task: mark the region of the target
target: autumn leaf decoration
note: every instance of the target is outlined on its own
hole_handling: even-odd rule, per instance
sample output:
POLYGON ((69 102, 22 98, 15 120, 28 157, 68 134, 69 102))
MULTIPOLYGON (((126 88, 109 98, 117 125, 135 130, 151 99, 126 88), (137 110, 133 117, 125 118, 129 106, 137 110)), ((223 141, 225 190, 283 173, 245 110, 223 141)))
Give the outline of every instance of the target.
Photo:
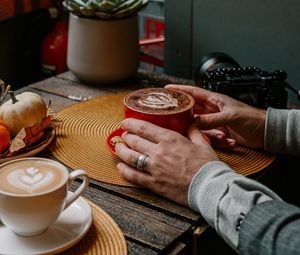
MULTIPOLYGON (((51 106, 51 100, 47 107, 47 113, 45 117, 38 123, 33 124, 33 125, 22 128, 17 134, 11 141, 8 149, 0 155, 0 159, 13 156, 24 152, 32 150, 40 146, 48 141, 53 134, 53 128, 61 123, 55 119, 55 114, 51 106)), ((10 89, 10 86, 5 84, 1 79, 0 82, 1 89, 0 100, 0 104, 8 93, 10 89)))
POLYGON ((22 151, 36 148, 46 142, 50 138, 52 129, 61 123, 56 120, 55 121, 54 113, 51 107, 51 101, 48 106, 48 112, 46 117, 40 122, 28 127, 22 128, 20 131, 12 141, 7 156, 10 156, 22 151))

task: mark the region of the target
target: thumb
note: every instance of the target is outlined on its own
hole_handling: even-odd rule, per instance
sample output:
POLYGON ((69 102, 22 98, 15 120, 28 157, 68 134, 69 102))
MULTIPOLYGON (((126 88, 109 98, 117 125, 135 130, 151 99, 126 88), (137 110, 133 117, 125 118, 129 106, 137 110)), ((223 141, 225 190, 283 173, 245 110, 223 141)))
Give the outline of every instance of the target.
POLYGON ((212 144, 211 143, 208 137, 200 131, 198 127, 194 124, 193 124, 188 130, 187 134, 189 139, 194 143, 197 144, 204 144, 202 143, 206 142, 210 144, 212 144))
POLYGON ((225 115, 224 117, 224 113, 218 112, 219 113, 205 114, 204 114, 196 116, 196 122, 198 127, 202 129, 212 129, 220 126, 224 126, 228 125, 228 121, 226 117, 225 115))

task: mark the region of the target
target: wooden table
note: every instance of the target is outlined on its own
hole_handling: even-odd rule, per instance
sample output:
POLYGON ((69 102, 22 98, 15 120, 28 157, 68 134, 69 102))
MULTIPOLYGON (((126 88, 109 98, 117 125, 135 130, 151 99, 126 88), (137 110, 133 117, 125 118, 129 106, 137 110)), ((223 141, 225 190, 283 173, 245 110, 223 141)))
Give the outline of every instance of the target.
MULTIPOLYGON (((84 196, 92 201, 103 209, 112 217, 119 226, 125 237, 128 249, 128 254, 192 254, 196 252, 194 239, 195 240, 208 230, 208 225, 201 216, 188 208, 181 206, 144 189, 138 189, 112 185, 92 180, 88 189, 84 196)), ((168 83, 189 84, 194 84, 192 81, 164 75, 149 73, 139 69, 138 75, 129 81, 115 84, 94 86, 81 83, 77 79, 71 72, 67 72, 30 85, 20 89, 16 92, 31 91, 38 93, 47 101, 51 100, 54 112, 57 112, 66 107, 77 103, 80 101, 125 90, 129 90, 138 88, 156 86, 163 86, 168 83)), ((40 155, 44 157, 52 157, 49 151, 45 150, 40 155)), ((202 251, 202 254, 207 254, 207 251, 202 251)))
MULTIPOLYGON (((200 235, 208 226, 201 216, 188 208, 178 205, 151 192, 144 189, 138 189, 112 185, 92 180, 89 187, 84 196, 92 201, 108 213, 115 221, 119 226, 125 237, 128 249, 128 254, 191 254, 193 247, 193 237, 195 228, 200 235)), ((16 92, 31 91, 39 94, 47 101, 51 100, 54 112, 57 112, 66 107, 77 103, 80 101, 119 91, 152 86, 162 86, 168 83, 179 83, 192 84, 191 81, 178 79, 163 75, 149 74, 140 70, 137 76, 130 81, 112 85, 101 85, 95 86, 83 84, 70 72, 65 73, 21 88, 16 92)), ((49 157, 53 157, 47 149, 37 156, 49 157)))

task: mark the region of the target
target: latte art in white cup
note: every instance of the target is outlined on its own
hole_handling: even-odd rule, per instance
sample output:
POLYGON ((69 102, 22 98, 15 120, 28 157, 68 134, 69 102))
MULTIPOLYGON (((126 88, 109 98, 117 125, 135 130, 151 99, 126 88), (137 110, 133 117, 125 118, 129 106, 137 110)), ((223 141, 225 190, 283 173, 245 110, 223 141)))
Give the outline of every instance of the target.
POLYGON ((57 161, 43 158, 33 157, 12 160, 0 166, 0 219, 3 224, 17 234, 24 236, 33 236, 44 232, 56 221, 60 214, 80 196, 85 191, 89 184, 89 178, 84 170, 76 170, 69 172, 67 168, 57 161), (68 194, 68 188, 75 179, 81 177, 83 181, 74 193, 68 194))
POLYGON ((16 163, 12 164, 8 164, 4 166, 1 170, 0 175, 0 190, 5 192, 22 195, 38 194, 49 191, 55 189, 63 184, 68 177, 64 169, 61 169, 60 165, 52 162, 45 161, 39 160, 34 161, 20 161, 16 163))

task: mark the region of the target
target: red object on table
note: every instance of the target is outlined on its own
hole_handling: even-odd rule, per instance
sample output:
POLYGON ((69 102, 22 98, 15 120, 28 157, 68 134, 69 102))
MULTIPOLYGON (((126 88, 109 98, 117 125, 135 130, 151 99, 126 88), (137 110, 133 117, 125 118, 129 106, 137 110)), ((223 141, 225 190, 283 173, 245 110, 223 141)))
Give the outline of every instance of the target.
POLYGON ((65 20, 58 20, 55 24, 53 30, 49 32, 47 36, 43 39, 41 47, 41 58, 42 72, 48 76, 58 74, 67 71, 67 65, 66 61, 67 57, 68 30, 68 22, 65 20))
POLYGON ((125 97, 123 101, 124 107, 124 114, 125 118, 133 118, 142 120, 150 122, 161 127, 169 129, 177 132, 183 135, 186 135, 187 130, 194 120, 193 110, 194 104, 194 99, 188 94, 181 91, 180 93, 184 95, 187 99, 188 103, 183 109, 177 111, 160 113, 154 111, 152 112, 143 111, 143 110, 131 107, 127 102, 129 97, 133 97, 141 91, 146 94, 152 92, 152 91, 165 93, 164 88, 145 88, 140 90, 136 90, 132 92, 125 97))

